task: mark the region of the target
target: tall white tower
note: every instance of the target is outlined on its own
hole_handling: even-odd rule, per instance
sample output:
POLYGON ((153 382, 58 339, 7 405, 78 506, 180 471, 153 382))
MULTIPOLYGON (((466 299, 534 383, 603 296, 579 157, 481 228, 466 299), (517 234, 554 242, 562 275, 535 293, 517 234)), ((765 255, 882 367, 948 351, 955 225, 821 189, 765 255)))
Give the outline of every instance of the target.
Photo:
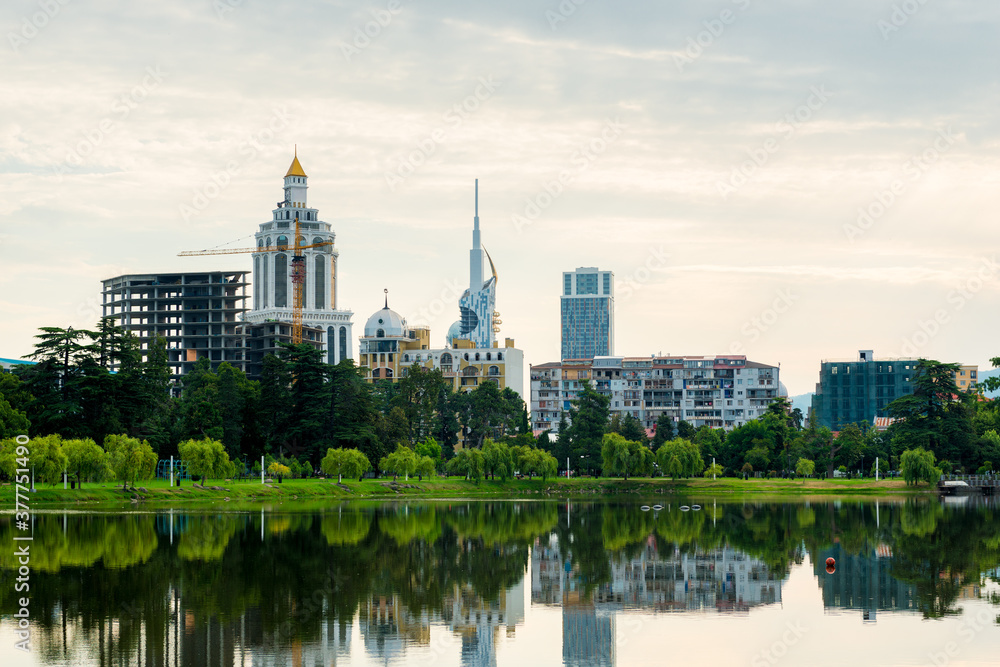
POLYGON ((337 270, 339 254, 334 245, 335 235, 330 224, 318 219, 318 209, 307 207, 308 177, 297 158, 297 151, 283 181, 284 196, 272 213, 272 219, 261 224, 255 236, 257 248, 278 247, 275 251, 253 253, 253 308, 244 318, 253 324, 268 321, 292 322, 293 288, 291 273, 292 248, 296 213, 299 219, 300 245, 308 245, 328 241, 329 245, 303 250, 306 272, 304 291, 303 326, 323 328, 327 363, 335 363, 353 357, 352 312, 339 309, 337 270))
POLYGON ((483 281, 483 262, 485 251, 481 246, 480 225, 478 213, 478 178, 475 183, 475 210, 472 248, 470 252, 470 285, 460 298, 459 303, 461 318, 448 331, 448 345, 451 345, 454 338, 467 339, 473 342, 478 348, 492 348, 496 340, 495 331, 495 309, 497 276, 491 260, 490 263, 492 275, 487 280, 483 281))

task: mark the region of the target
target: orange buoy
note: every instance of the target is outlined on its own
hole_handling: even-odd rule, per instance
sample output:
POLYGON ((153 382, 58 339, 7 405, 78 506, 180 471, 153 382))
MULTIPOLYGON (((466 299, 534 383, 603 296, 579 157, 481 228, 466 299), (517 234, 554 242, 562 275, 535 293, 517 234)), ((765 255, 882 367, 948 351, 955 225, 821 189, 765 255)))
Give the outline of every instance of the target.
POLYGON ((826 559, 826 570, 828 574, 833 574, 836 570, 836 563, 834 558, 830 557, 826 559))

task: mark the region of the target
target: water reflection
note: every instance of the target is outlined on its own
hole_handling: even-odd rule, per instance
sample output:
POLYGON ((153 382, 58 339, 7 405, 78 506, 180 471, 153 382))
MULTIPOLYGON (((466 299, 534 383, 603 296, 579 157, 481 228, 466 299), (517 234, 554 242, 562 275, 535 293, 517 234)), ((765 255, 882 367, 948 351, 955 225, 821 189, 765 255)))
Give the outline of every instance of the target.
MULTIPOLYGON (((681 511, 675 506, 644 513, 637 503, 510 502, 343 505, 316 512, 137 513, 133 514, 40 514, 33 521, 31 606, 36 664, 95 665, 304 665, 350 663, 500 664, 500 647, 515 645, 526 624, 545 622, 547 609, 561 616, 561 654, 566 665, 613 665, 625 633, 654 632, 636 619, 683 614, 744 617, 764 608, 780 608, 789 572, 810 557, 823 607, 875 622, 883 612, 908 612, 921 619, 954 616, 962 599, 979 597, 982 575, 1000 566, 1000 524, 992 504, 956 508, 929 501, 905 502, 708 504, 700 511, 681 511), (837 574, 828 576, 823 562, 835 558, 837 574)), ((16 603, 13 550, 0 550, 0 628, 9 627, 16 603)), ((1 515, 0 544, 13 544, 13 516, 1 515)), ((6 664, 10 649, 2 645, 0 655, 6 664)))

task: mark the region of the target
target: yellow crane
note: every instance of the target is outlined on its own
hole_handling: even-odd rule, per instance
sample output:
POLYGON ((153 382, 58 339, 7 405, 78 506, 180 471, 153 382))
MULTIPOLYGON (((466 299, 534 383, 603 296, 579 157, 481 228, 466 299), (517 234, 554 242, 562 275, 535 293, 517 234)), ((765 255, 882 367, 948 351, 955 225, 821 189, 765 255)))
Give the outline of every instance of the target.
MULTIPOLYGON (((324 241, 307 245, 301 245, 300 235, 299 212, 295 211, 295 223, 294 242, 292 248, 291 277, 293 285, 292 338, 293 344, 298 344, 302 342, 302 313, 304 302, 304 289, 306 274, 305 260, 302 251, 307 249, 331 245, 333 241, 324 241)), ((182 257, 230 254, 248 254, 270 252, 288 252, 288 246, 273 246, 242 248, 211 249, 195 251, 184 251, 177 254, 182 257)))

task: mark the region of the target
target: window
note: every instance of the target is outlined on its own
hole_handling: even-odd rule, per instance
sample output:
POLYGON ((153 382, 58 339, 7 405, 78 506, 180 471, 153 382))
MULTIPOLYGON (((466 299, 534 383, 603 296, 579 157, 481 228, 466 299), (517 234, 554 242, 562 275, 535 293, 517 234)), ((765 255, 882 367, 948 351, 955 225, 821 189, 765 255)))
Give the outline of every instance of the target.
POLYGON ((452 368, 452 356, 448 353, 443 353, 440 358, 441 370, 446 371, 450 371, 452 368))
POLYGON ((474 356, 475 361, 479 361, 480 359, 480 353, 475 353, 475 358, 474 356))
POLYGON ((318 310, 324 310, 326 307, 326 279, 325 275, 326 271, 326 258, 323 256, 317 256, 315 259, 315 274, 314 278, 315 282, 314 286, 315 298, 315 308, 318 310))
POLYGON ((284 235, 278 236, 277 242, 278 246, 285 249, 288 245, 288 237, 284 235))
POLYGON ((838 374, 838 367, 834 365, 831 369, 831 374, 836 375, 838 374))
POLYGON ((489 367, 488 371, 488 375, 493 376, 499 376, 500 374, 499 366, 493 365, 489 367))
POLYGON ((331 364, 335 364, 335 344, 336 328, 331 326, 327 328, 327 363, 331 364))
POLYGON ((372 377, 375 378, 380 378, 381 376, 381 369, 375 368, 372 372, 372 377))
POLYGON ((564 295, 572 295, 572 274, 566 273, 564 276, 564 295))
POLYGON ((404 357, 404 362, 409 362, 410 360, 410 358, 408 354, 405 354, 404 357))
POLYGON ((383 329, 377 329, 376 333, 376 337, 379 338, 383 338, 385 337, 385 333, 383 329))
POLYGON ((348 358, 347 343, 347 330, 345 326, 341 326, 340 329, 339 341, 340 351, 339 349, 340 355, 339 359, 342 360, 348 358))
POLYGON ((491 353, 487 352, 486 355, 486 359, 487 361, 491 360, 491 353))
POLYGON ((478 373, 478 368, 471 366, 469 366, 464 369, 462 374, 467 377, 475 377, 478 373))
POLYGON ((503 359, 503 354, 501 353, 497 353, 497 359, 498 361, 502 361, 503 359))
POLYGON ((287 256, 283 254, 279 254, 275 256, 274 283, 275 307, 283 308, 288 306, 287 299, 287 277, 288 275, 287 256))

